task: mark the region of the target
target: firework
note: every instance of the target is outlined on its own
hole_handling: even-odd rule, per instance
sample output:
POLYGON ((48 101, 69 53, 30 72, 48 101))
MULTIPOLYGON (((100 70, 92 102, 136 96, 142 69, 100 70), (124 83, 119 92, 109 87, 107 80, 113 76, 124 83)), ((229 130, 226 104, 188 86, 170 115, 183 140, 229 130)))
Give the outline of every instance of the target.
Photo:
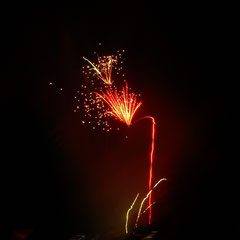
POLYGON ((104 68, 102 69, 105 69, 101 72, 91 61, 84 57, 82 58, 87 61, 92 67, 92 68, 88 70, 94 70, 99 78, 104 82, 107 84, 111 85, 112 83, 111 77, 112 67, 112 59, 110 56, 109 59, 105 65, 104 63, 104 68))
POLYGON ((103 94, 96 93, 97 95, 105 101, 110 108, 110 111, 107 112, 129 126, 131 125, 132 121, 134 115, 141 105, 143 103, 137 101, 136 95, 132 93, 130 94, 128 89, 128 85, 126 82, 126 87, 124 88, 123 86, 122 94, 121 94, 116 90, 112 91, 111 89, 106 90, 106 93, 101 93, 103 94))
POLYGON ((139 193, 138 193, 130 207, 127 212, 126 216, 126 220, 125 229, 127 235, 128 233, 128 222, 129 214, 133 207, 139 195, 139 193))
MULTIPOLYGON (((108 117, 112 116, 124 123, 129 127, 132 126, 133 118, 140 107, 143 104, 137 100, 137 94, 129 93, 128 85, 125 79, 124 80, 125 75, 121 74, 122 66, 118 64, 124 64, 121 59, 123 50, 121 51, 118 50, 116 55, 105 56, 99 57, 97 54, 97 61, 95 64, 85 57, 82 58, 90 65, 85 66, 82 71, 86 76, 88 78, 96 76, 100 81, 95 82, 92 78, 86 85, 81 85, 82 89, 77 91, 74 97, 76 104, 74 111, 83 113, 81 120, 82 124, 93 124, 92 129, 96 129, 97 125, 103 128, 101 129, 108 132, 113 129, 108 122, 108 117), (112 74, 113 70, 116 70, 116 74, 122 77, 124 82, 126 82, 125 88, 123 85, 121 92, 113 84, 112 74), (84 107, 80 107, 81 104, 84 107)), ((148 194, 142 201, 139 210, 135 226, 136 228, 141 214, 143 204, 148 198, 148 206, 142 213, 143 215, 149 208, 149 224, 151 224, 152 208, 153 203, 152 202, 152 190, 162 181, 167 179, 164 178, 158 181, 152 188, 153 170, 153 165, 155 133, 155 127, 156 123, 154 118, 150 116, 146 116, 142 118, 149 118, 152 122, 152 139, 150 155, 150 162, 148 186, 148 194)), ((128 220, 130 212, 134 206, 139 194, 137 195, 127 212, 126 217, 126 223, 125 228, 127 234, 128 232, 128 220)), ((53 82, 49 82, 49 86, 53 86, 53 82)), ((59 88, 58 91, 63 91, 63 88, 59 88)))
MULTIPOLYGON (((102 129, 109 131, 111 128, 108 123, 107 118, 108 116, 112 116, 124 123, 129 127, 132 125, 133 118, 138 110, 142 104, 142 102, 137 101, 137 95, 133 93, 129 93, 129 89, 126 80, 124 80, 126 83, 125 88, 124 85, 121 92, 113 85, 112 74, 113 69, 117 70, 117 75, 122 68, 117 66, 121 57, 121 52, 117 55, 97 57, 98 61, 97 63, 93 63, 88 59, 84 57, 82 58, 90 64, 87 68, 87 71, 83 71, 89 79, 89 73, 93 73, 93 76, 97 76, 98 79, 103 80, 98 83, 105 84, 99 88, 95 88, 95 99, 90 93, 89 98, 85 98, 85 102, 84 104, 87 114, 89 117, 92 115, 91 111, 94 112, 96 108, 92 107, 95 103, 102 107, 97 107, 97 115, 94 119, 99 119, 98 124, 99 126, 101 121, 106 125, 102 129), (87 100, 90 104, 86 104, 87 100), (105 89, 103 90, 103 86, 105 89)), ((147 118, 151 120, 152 124, 152 132, 151 136, 152 138, 150 156, 149 178, 148 183, 148 189, 149 193, 147 197, 148 199, 149 219, 149 224, 151 224, 152 212, 152 192, 153 166, 153 162, 155 143, 155 127, 156 123, 154 118, 151 116, 146 116, 142 118, 147 118)), ((133 206, 132 205, 127 213, 127 218, 128 220, 128 215, 133 206)), ((92 79, 91 81, 93 85, 94 84, 92 79)), ((127 231, 127 225, 126 227, 126 233, 127 231)), ((123 63, 122 61, 119 63, 123 63)))
MULTIPOLYGON (((154 188, 156 188, 162 181, 166 181, 167 179, 165 178, 163 178, 159 180, 148 193, 146 196, 142 201, 140 205, 136 221, 135 226, 135 228, 137 228, 139 219, 141 214, 142 207, 147 198, 149 198, 149 197, 151 194, 154 188)), ((151 204, 149 208, 150 210, 151 206, 151 204)))
MULTIPOLYGON (((124 63, 122 62, 124 61, 118 61, 121 59, 122 55, 119 50, 117 55, 103 56, 102 57, 98 56, 97 57, 97 63, 94 63, 85 57, 82 58, 90 64, 87 66, 86 67, 87 71, 85 71, 85 67, 83 67, 83 73, 87 74, 87 75, 91 72, 93 72, 93 76, 95 76, 95 75, 106 84, 108 85, 112 85, 113 82, 112 77, 112 71, 113 69, 116 70, 116 74, 119 75, 122 69, 122 66, 118 66, 124 63)), ((123 77, 126 75, 122 74, 122 78, 123 77)), ((124 52, 124 50, 121 51, 124 52)))

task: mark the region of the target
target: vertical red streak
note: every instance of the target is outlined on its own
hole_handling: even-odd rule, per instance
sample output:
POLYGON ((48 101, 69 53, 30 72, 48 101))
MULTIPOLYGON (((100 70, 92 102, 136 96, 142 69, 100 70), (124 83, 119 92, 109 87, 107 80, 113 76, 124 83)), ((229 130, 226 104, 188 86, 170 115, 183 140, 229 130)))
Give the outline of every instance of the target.
MULTIPOLYGON (((146 116, 145 118, 148 118, 152 120, 152 140, 150 156, 150 161, 149 178, 149 191, 151 191, 152 187, 153 170, 153 164, 154 148, 155 132, 155 125, 156 123, 154 118, 150 116, 146 116)), ((152 214, 152 205, 151 207, 152 201, 152 193, 150 193, 149 198, 149 205, 148 203, 149 209, 149 224, 151 224, 152 214)))
MULTIPOLYGON (((152 116, 151 120, 152 118, 152 142, 150 158, 150 164, 149 181, 149 192, 152 188, 152 180, 153 172, 152 174, 153 166, 153 161, 154 147, 155 131, 155 120, 152 116)), ((149 224, 151 224, 152 212, 152 192, 149 196, 149 224)))

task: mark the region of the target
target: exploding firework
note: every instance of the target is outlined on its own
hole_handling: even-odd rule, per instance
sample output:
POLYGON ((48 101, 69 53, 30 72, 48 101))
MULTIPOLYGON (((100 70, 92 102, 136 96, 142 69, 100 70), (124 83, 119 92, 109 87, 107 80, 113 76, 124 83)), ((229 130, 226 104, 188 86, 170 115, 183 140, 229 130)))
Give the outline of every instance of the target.
POLYGON ((112 68, 113 60, 111 56, 108 56, 108 58, 107 62, 101 63, 102 69, 102 71, 98 70, 101 68, 98 69, 91 61, 84 57, 82 58, 85 60, 93 67, 89 69, 91 70, 94 70, 99 78, 104 82, 107 84, 111 85, 112 83, 111 75, 112 73, 112 68))
POLYGON ((118 92, 118 96, 122 95, 122 91, 118 91, 117 87, 111 83, 113 83, 112 76, 114 71, 114 80, 121 78, 125 82, 125 74, 122 73, 123 65, 122 55, 126 50, 117 50, 117 53, 114 55, 108 55, 100 56, 95 52, 93 53, 97 55, 97 62, 95 63, 84 57, 83 58, 88 64, 87 66, 83 66, 82 74, 83 73, 86 79, 87 77, 85 84, 81 85, 81 89, 77 90, 74 96, 75 107, 73 111, 81 116, 81 123, 90 126, 93 130, 97 129, 101 129, 104 131, 109 132, 113 130, 120 130, 119 126, 114 128, 109 122, 109 116, 113 114, 107 111, 108 105, 100 95, 107 90, 113 92, 118 92), (98 79, 101 81, 94 81, 98 79), (99 94, 94 94, 97 92, 99 94))
MULTIPOLYGON (((119 53, 117 55, 103 56, 102 57, 98 56, 97 57, 97 63, 94 63, 85 57, 82 58, 90 64, 85 67, 83 67, 83 73, 89 76, 92 72, 92 76, 97 76, 98 79, 102 80, 105 84, 110 85, 112 85, 113 81, 112 76, 112 69, 116 70, 117 75, 121 74, 123 61, 121 60, 122 56, 122 52, 121 54, 120 51, 116 51, 119 53)), ((122 78, 126 75, 122 74, 122 78)), ((121 51, 124 52, 124 50, 121 51)))
POLYGON ((106 90, 106 93, 101 93, 103 94, 96 93, 97 95, 105 101, 111 110, 107 112, 121 121, 125 123, 129 126, 131 125, 133 117, 141 105, 143 103, 139 102, 138 104, 136 96, 134 93, 129 93, 128 86, 127 82, 125 89, 123 86, 122 94, 118 94, 120 93, 116 90, 111 92, 111 89, 106 90))
POLYGON ((112 126, 109 122, 109 117, 111 116, 118 120, 123 121, 126 125, 130 126, 133 118, 136 112, 142 103, 137 101, 137 98, 140 94, 129 93, 128 85, 120 91, 114 86, 108 86, 102 83, 94 84, 92 80, 91 80, 88 85, 82 85, 80 90, 76 91, 74 98, 75 104, 74 113, 80 113, 82 120, 82 124, 86 124, 91 125, 93 129, 102 128, 102 130, 109 132, 114 129, 119 130, 121 128, 112 126), (88 91, 91 89, 93 91, 88 91))

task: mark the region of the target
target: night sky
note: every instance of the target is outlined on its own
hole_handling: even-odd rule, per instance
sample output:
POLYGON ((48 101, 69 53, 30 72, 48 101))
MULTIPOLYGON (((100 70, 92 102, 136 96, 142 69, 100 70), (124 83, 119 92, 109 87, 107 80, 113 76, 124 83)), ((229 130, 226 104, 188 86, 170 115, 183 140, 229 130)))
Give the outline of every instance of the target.
MULTIPOLYGON (((235 202, 234 196, 236 189, 232 182, 223 179, 228 175, 229 167, 223 167, 224 155, 223 150, 226 143, 224 136, 226 129, 225 123, 226 117, 224 99, 228 93, 220 78, 221 74, 219 51, 222 47, 220 16, 208 7, 192 6, 178 6, 174 9, 161 6, 150 6, 141 2, 136 6, 112 6, 108 9, 100 3, 76 8, 17 8, 6 7, 3 14, 5 20, 1 30, 3 42, 1 54, 6 64, 2 74, 1 87, 1 129, 2 147, 1 168, 2 182, 1 197, 3 201, 1 214, 6 227, 5 233, 9 236, 15 231, 30 229, 29 239, 63 239, 72 234, 93 234, 98 233, 104 236, 115 236, 123 233, 126 212, 137 193, 146 194, 149 164, 148 160, 151 140, 151 125, 149 120, 140 121, 130 128, 125 127, 122 123, 111 121, 115 125, 119 125, 122 131, 107 133, 81 124, 81 115, 74 112, 74 92, 79 89, 84 80, 80 68, 85 64, 81 56, 94 57, 93 52, 100 49, 98 44, 102 43, 100 52, 105 55, 114 53, 118 49, 125 49, 124 64, 126 78, 134 91, 142 95, 143 106, 136 116, 153 115, 156 119, 156 147, 154 167, 154 182, 165 176, 169 180, 159 186, 154 196, 158 203, 153 208, 153 228, 161 232, 162 239, 178 239, 182 237, 189 239, 215 239, 221 235, 233 236, 235 226, 232 222, 235 202), (53 82, 53 86, 49 86, 49 82, 53 82)), ((142 225, 146 224, 147 218, 142 217, 142 225)))

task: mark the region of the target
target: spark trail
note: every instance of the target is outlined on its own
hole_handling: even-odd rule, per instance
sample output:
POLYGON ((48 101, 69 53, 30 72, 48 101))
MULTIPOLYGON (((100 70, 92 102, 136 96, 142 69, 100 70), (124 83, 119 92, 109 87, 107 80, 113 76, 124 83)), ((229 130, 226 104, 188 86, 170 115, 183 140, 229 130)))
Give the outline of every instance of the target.
POLYGON ((142 207, 147 198, 150 196, 154 188, 156 188, 162 181, 166 181, 167 179, 165 178, 163 178, 159 180, 148 193, 144 199, 142 201, 140 205, 140 206, 137 217, 135 225, 135 228, 137 228, 139 219, 141 214, 142 207))
POLYGON ((127 212, 126 216, 126 220, 125 229, 127 235, 128 233, 128 222, 129 214, 133 207, 139 195, 139 193, 138 193, 130 207, 127 212))

